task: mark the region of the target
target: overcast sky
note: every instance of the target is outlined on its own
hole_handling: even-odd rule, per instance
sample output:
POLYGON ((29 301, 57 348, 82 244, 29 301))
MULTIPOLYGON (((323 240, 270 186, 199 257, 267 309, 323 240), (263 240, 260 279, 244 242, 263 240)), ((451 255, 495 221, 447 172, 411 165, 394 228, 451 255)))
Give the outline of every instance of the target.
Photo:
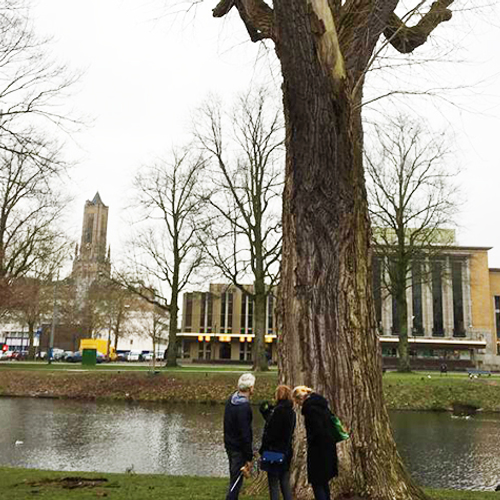
MULTIPOLYGON (((127 226, 124 212, 133 196, 133 176, 139 167, 189 138, 190 115, 210 93, 216 93, 227 99, 253 84, 264 83, 278 86, 280 82, 278 68, 271 51, 259 44, 248 43, 245 30, 235 13, 226 20, 213 19, 210 12, 217 0, 206 0, 197 9, 196 15, 174 14, 174 7, 160 10, 161 0, 40 0, 33 10, 37 30, 54 37, 52 48, 54 56, 66 61, 73 68, 85 71, 70 106, 94 119, 91 126, 68 141, 69 158, 78 162, 73 172, 70 190, 76 195, 69 214, 75 238, 80 234, 84 201, 99 191, 104 202, 110 207, 109 240, 114 256, 119 252, 127 226)), ((422 70, 428 85, 438 87, 453 87, 464 81, 469 88, 452 92, 453 106, 441 99, 425 104, 425 113, 431 121, 452 131, 456 138, 456 161, 463 169, 460 181, 465 196, 460 220, 459 243, 476 246, 493 246, 490 256, 490 267, 500 267, 500 190, 500 156, 498 152, 500 133, 500 27, 497 7, 485 14, 457 13, 451 21, 440 27, 433 44, 437 47, 450 33, 454 33, 453 43, 460 42, 462 49, 452 57, 461 60, 442 68, 422 70)), ((413 107, 422 114, 422 107, 417 98, 413 104, 405 104, 407 111, 413 107)))

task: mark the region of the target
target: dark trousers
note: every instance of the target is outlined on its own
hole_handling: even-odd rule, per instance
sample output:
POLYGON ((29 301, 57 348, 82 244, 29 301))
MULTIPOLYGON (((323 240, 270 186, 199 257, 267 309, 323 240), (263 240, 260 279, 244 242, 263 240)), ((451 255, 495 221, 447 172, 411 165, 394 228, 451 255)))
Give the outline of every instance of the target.
POLYGON ((268 472, 268 481, 270 496, 270 500, 279 500, 279 490, 280 488, 284 500, 292 500, 292 494, 290 486, 290 475, 289 470, 284 470, 282 473, 276 474, 268 472))
POLYGON ((228 457, 229 462, 230 480, 226 500, 238 500, 238 496, 243 483, 243 474, 240 478, 241 468, 245 465, 246 461, 242 453, 226 450, 228 457))
POLYGON ((326 483, 312 483, 312 487, 314 494, 314 496, 315 500, 330 500, 330 492, 328 482, 326 483))

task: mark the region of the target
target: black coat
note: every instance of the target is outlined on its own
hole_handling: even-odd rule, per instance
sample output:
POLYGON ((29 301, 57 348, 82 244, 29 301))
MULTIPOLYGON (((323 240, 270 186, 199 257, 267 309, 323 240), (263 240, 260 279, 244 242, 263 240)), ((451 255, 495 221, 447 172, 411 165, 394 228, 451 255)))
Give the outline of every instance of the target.
POLYGON ((338 475, 336 444, 333 435, 333 426, 331 420, 330 413, 326 399, 318 394, 312 393, 305 401, 302 408, 302 413, 304 417, 307 437, 307 459, 308 479, 309 483, 318 483, 323 484, 328 482, 332 478, 338 475))
POLYGON ((226 402, 224 417, 224 442, 226 450, 233 452, 238 452, 243 454, 246 461, 251 461, 253 457, 252 437, 252 420, 253 416, 250 402, 245 398, 235 392, 226 402))
POLYGON ((291 401, 287 400, 280 400, 272 411, 260 410, 266 420, 266 422, 263 433, 261 449, 259 450, 261 454, 265 451, 274 451, 284 453, 287 460, 287 465, 289 465, 293 454, 292 442, 296 421, 296 415, 291 401))

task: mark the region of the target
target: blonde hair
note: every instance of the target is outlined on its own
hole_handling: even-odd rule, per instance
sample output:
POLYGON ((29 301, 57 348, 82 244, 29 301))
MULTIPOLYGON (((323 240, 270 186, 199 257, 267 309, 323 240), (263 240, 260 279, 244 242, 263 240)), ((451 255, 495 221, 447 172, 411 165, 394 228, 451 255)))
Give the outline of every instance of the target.
POLYGON ((302 401, 306 399, 313 391, 311 388, 303 385, 294 388, 292 393, 292 397, 294 401, 302 401))
POLYGON ((292 391, 290 387, 286 385, 279 385, 276 390, 275 393, 275 397, 276 401, 286 400, 290 400, 292 395, 292 391))

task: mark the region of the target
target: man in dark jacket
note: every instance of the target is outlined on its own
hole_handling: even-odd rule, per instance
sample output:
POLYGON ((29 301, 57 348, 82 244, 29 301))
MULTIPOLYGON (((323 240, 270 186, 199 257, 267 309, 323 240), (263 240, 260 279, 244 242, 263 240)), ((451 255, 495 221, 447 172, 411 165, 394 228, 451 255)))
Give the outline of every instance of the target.
POLYGON ((224 417, 224 444, 228 456, 230 472, 230 481, 226 500, 237 500, 243 481, 243 476, 246 471, 250 472, 253 456, 253 449, 252 420, 253 416, 250 404, 250 399, 254 389, 255 381, 255 377, 249 373, 245 373, 238 379, 238 389, 226 402, 224 417))

